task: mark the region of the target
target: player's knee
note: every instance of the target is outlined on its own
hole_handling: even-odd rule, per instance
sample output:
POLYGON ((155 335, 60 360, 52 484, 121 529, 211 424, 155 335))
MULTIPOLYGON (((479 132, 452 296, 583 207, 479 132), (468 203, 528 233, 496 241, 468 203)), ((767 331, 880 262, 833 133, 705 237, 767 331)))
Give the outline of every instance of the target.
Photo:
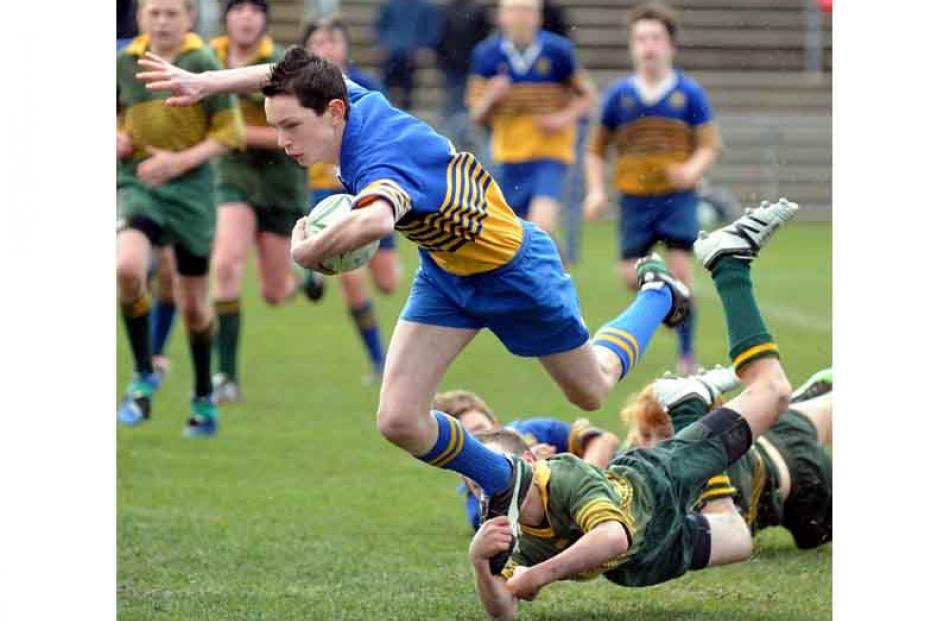
POLYGON ((182 320, 189 331, 199 331, 205 329, 211 320, 212 314, 210 307, 205 301, 194 298, 190 296, 186 296, 182 304, 180 309, 182 320))
POLYGON ((144 289, 145 277, 145 273, 141 266, 132 261, 126 261, 120 260, 117 264, 117 284, 121 293, 127 296, 140 291, 144 289))
POLYGON ((386 439, 390 442, 398 446, 403 447, 414 443, 418 435, 418 425, 414 424, 404 416, 400 416, 399 412, 381 405, 377 413, 377 431, 386 439))
POLYGON ((387 270, 378 275, 374 274, 374 284, 379 292, 388 295, 393 293, 398 289, 399 279, 396 270, 387 270))
POLYGON ((289 294, 286 283, 281 283, 280 285, 272 283, 263 283, 261 289, 261 295, 263 299, 268 305, 275 306, 281 304, 287 299, 289 294))
POLYGON ((229 292, 239 286, 241 275, 240 261, 236 261, 226 257, 215 257, 213 272, 216 288, 220 291, 225 290, 229 292))
POLYGON ((566 395, 568 399, 572 404, 585 411, 595 411, 601 408, 606 398, 606 394, 601 394, 597 391, 587 389, 575 388, 566 390, 566 395))

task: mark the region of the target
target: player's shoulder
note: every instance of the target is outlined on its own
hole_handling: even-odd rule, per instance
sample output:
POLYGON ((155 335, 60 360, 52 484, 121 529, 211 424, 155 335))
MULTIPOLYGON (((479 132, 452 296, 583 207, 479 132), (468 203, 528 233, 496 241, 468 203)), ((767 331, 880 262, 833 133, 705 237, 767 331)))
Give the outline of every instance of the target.
POLYGON ((382 91, 382 86, 378 80, 372 75, 354 65, 349 65, 346 70, 347 76, 351 81, 370 91, 382 91))
POLYGON ((678 79, 677 88, 688 95, 695 96, 705 96, 705 88, 692 76, 682 71, 677 71, 678 79))
POLYGON ((566 37, 546 30, 541 30, 538 34, 538 39, 546 51, 567 54, 573 54, 575 49, 574 43, 566 37))
POLYGON ((501 44, 502 36, 496 33, 487 37, 478 43, 473 50, 472 55, 473 60, 480 60, 495 55, 501 54, 501 44))
POLYGON ((605 90, 604 97, 604 101, 613 101, 618 99, 627 93, 633 93, 633 85, 632 87, 630 76, 625 76, 612 81, 605 90))
POLYGON ((267 63, 274 63, 279 62, 286 50, 283 46, 275 42, 269 35, 265 35, 261 42, 258 55, 258 60, 260 64, 267 63))
POLYGON ((194 33, 189 33, 182 47, 179 55, 175 62, 176 65, 186 70, 195 72, 202 71, 220 69, 222 66, 215 53, 210 46, 205 44, 201 37, 194 33))

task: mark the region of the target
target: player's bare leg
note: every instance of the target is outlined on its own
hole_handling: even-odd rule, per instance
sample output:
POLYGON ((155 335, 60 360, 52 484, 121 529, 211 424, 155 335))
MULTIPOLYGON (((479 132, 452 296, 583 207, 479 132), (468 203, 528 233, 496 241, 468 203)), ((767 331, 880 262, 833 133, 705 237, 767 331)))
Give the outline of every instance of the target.
POLYGON ((260 289, 263 300, 271 305, 278 305, 290 299, 296 292, 298 287, 297 280, 293 271, 290 253, 290 236, 283 236, 270 232, 260 232, 257 237, 258 262, 260 278, 260 289))
POLYGON ((432 400, 449 365, 475 336, 478 331, 430 325, 400 320, 394 330, 389 349, 389 362, 386 366, 383 377, 377 421, 377 429, 386 439, 414 455, 422 455, 436 443, 439 428, 431 413, 432 400))
POLYGON ((396 292, 403 275, 403 268, 398 253, 395 249, 384 248, 377 251, 367 264, 375 286, 379 292, 388 295, 396 292))
POLYGON ((560 203, 556 200, 550 197, 540 196, 535 196, 531 202, 528 211, 528 220, 534 223, 540 228, 549 234, 553 240, 559 220, 560 208, 560 203))
POLYGON ((213 283, 214 308, 218 323, 218 331, 215 337, 219 369, 214 378, 215 398, 220 404, 240 400, 237 366, 241 311, 240 305, 241 287, 247 257, 254 243, 257 224, 253 209, 245 203, 229 203, 218 206, 216 228, 210 269, 213 283))
POLYGON ((661 323, 677 325, 687 317, 690 311, 689 290, 670 275, 657 254, 639 261, 640 292, 632 305, 614 320, 601 328, 589 342, 567 352, 541 357, 541 363, 573 404, 587 411, 599 409, 609 393, 622 377, 637 365, 645 352, 652 336, 661 323))
POLYGON ((832 442, 832 393, 830 392, 809 400, 798 402, 793 404, 792 408, 810 419, 817 429, 818 441, 822 446, 829 446, 832 442))
POLYGON ((142 423, 149 418, 151 411, 151 398, 157 383, 152 365, 149 328, 150 301, 146 285, 147 271, 151 253, 151 245, 147 236, 141 231, 129 228, 117 233, 117 283, 119 303, 135 365, 135 375, 126 390, 117 417, 120 424, 131 426, 142 423))
POLYGON ((155 276, 154 299, 150 317, 152 358, 153 366, 161 382, 170 369, 170 362, 164 354, 165 346, 170 335, 176 317, 175 294, 175 283, 176 267, 174 255, 171 245, 153 249, 153 254, 156 260, 157 267, 155 276))

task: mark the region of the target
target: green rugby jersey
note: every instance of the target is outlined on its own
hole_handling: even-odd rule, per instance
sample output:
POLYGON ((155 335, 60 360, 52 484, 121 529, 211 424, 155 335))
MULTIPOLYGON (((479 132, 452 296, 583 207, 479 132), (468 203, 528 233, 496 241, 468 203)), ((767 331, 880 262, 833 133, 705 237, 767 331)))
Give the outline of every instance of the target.
MULTIPOLYGON (((117 61, 117 82, 119 129, 128 132, 134 145, 133 157, 123 161, 122 165, 133 169, 136 164, 147 156, 146 147, 175 151, 183 151, 209 138, 213 139, 232 149, 239 149, 244 147, 244 130, 236 98, 232 95, 216 95, 192 106, 168 107, 163 101, 169 96, 169 92, 151 92, 135 76, 140 70, 136 61, 149 50, 149 35, 141 35, 135 39, 119 55, 117 61)), ((188 71, 200 72, 222 68, 198 35, 189 32, 175 57, 174 64, 188 71)))
MULTIPOLYGON (((242 152, 231 152, 216 158, 215 165, 219 194, 219 202, 231 202, 233 196, 240 196, 254 206, 265 206, 303 212, 307 206, 307 172, 280 149, 249 148, 242 152)), ((259 91, 242 93, 238 97, 241 112, 246 126, 264 127, 268 125, 264 110, 264 95, 259 91)), ((273 42, 270 36, 263 36, 254 56, 248 65, 277 63, 285 51, 273 42)), ((221 65, 226 67, 230 43, 229 36, 220 36, 211 40, 210 45, 221 65)))
POLYGON ((572 579, 591 579, 622 564, 636 553, 643 539, 643 529, 651 516, 651 504, 647 497, 636 493, 644 485, 638 475, 628 468, 621 467, 602 470, 570 454, 560 454, 536 463, 534 467, 534 483, 539 489, 546 516, 545 525, 533 527, 522 524, 518 550, 511 558, 503 573, 507 578, 512 575, 516 566, 532 566, 556 555, 574 543, 598 525, 608 521, 619 521, 626 529, 631 543, 626 552, 595 569, 573 577, 572 579))

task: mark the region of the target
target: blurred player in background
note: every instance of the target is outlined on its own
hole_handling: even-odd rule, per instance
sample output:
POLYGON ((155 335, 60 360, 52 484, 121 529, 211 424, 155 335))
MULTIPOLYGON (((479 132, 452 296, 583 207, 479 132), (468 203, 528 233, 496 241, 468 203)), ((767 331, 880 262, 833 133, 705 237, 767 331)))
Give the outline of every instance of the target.
MULTIPOLYGON (((586 160, 587 194, 585 201, 585 215, 592 220, 602 213, 608 202, 604 181, 608 148, 613 145, 617 153, 614 175, 615 185, 621 194, 620 219, 621 272, 625 284, 632 289, 636 286, 634 265, 637 258, 646 256, 656 242, 662 241, 667 249, 667 260, 673 274, 689 286, 692 282, 690 250, 698 232, 696 186, 715 161, 720 145, 718 133, 705 91, 697 82, 673 67, 678 25, 673 14, 664 6, 651 4, 638 7, 631 15, 629 31, 634 74, 615 82, 606 93, 600 116, 600 125, 590 142, 586 160)), ((680 372, 684 374, 695 372, 694 333, 695 315, 678 328, 680 372)))
MULTIPOLYGON (((215 310, 218 322, 216 341, 218 370, 213 379, 216 401, 220 404, 237 401, 240 397, 238 358, 241 323, 241 286, 246 259, 252 247, 256 247, 261 295, 268 304, 275 305, 286 301, 297 291, 299 284, 290 259, 290 234, 297 219, 305 214, 307 205, 306 170, 288 157, 277 144, 277 131, 267 125, 263 107, 263 95, 259 92, 240 94, 239 101, 246 127, 247 150, 225 154, 215 160, 217 221, 211 265, 215 310)), ((268 0, 228 0, 224 10, 225 35, 212 39, 211 46, 223 67, 234 67, 275 62, 284 51, 267 35, 270 9, 268 0)))
POLYGON ((244 128, 235 97, 220 95, 183 108, 164 105, 165 94, 151 92, 136 78, 138 58, 149 52, 194 73, 221 68, 210 51, 196 34, 189 32, 195 19, 193 0, 143 0, 139 8, 140 34, 120 55, 117 62, 117 84, 119 108, 117 143, 117 193, 119 216, 117 240, 117 275, 120 306, 135 364, 135 374, 124 395, 118 414, 120 424, 136 426, 151 415, 151 400, 157 380, 152 363, 148 320, 150 301, 145 279, 152 247, 173 245, 177 273, 177 298, 188 333, 194 373, 194 392, 185 435, 212 435, 216 432, 218 411, 212 399, 211 360, 215 320, 208 297, 208 275, 215 220, 211 158, 244 146, 244 128))
MULTIPOLYGON (((554 418, 530 417, 505 424, 504 428, 514 431, 521 436, 534 454, 540 459, 559 453, 570 453, 596 466, 605 468, 620 444, 619 439, 612 433, 592 426, 586 418, 576 419, 573 424, 554 418)), ((432 408, 458 419, 467 432, 474 434, 483 431, 502 428, 502 423, 479 396, 469 391, 454 390, 437 394, 433 401, 432 408)), ((475 491, 464 482, 458 487, 458 492, 466 496, 466 514, 470 525, 476 531, 481 522, 479 499, 475 491)))
POLYGON ((498 181, 510 206, 518 216, 531 221, 552 235, 557 227, 565 180, 574 157, 574 145, 577 121, 595 104, 596 90, 580 69, 576 59, 574 45, 566 38, 541 30, 541 0, 500 0, 498 17, 501 34, 491 36, 476 47, 472 57, 468 96, 469 113, 474 122, 490 126, 492 137, 492 158, 495 162, 498 181))
MULTIPOLYGON (((340 274, 339 278, 348 312, 361 338, 371 363, 373 381, 381 381, 385 358, 384 347, 373 303, 368 290, 366 268, 340 274)), ((350 80, 369 90, 382 92, 382 86, 373 76, 359 69, 350 61, 348 30, 345 23, 335 17, 310 24, 305 31, 302 43, 309 51, 330 61, 340 68, 350 80)), ((378 291, 384 294, 392 294, 400 283, 402 270, 395 244, 395 235, 391 234, 381 239, 378 250, 368 264, 368 270, 378 291)), ((325 163, 316 163, 310 167, 310 201, 313 206, 326 198, 345 191, 337 177, 337 166, 325 163)))

